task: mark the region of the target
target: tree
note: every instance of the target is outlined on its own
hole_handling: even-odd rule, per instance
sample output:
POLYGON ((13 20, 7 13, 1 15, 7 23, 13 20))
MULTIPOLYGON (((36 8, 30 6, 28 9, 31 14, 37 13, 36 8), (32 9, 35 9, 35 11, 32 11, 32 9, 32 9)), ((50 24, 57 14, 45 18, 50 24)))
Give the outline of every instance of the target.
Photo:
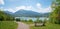
POLYGON ((14 20, 14 16, 13 18, 12 16, 8 14, 3 11, 0 11, 0 21, 13 21, 14 20))
POLYGON ((39 19, 39 18, 38 16, 35 22, 43 23, 41 22, 43 21, 39 19))
POLYGON ((54 3, 51 3, 55 5, 52 5, 52 9, 53 11, 50 15, 50 20, 52 23, 56 23, 60 24, 60 0, 55 0, 54 3))
POLYGON ((3 19, 3 16, 0 16, 0 21, 3 21, 4 17, 3 19))
POLYGON ((33 20, 31 19, 29 19, 28 22, 33 22, 33 20))
POLYGON ((16 18, 16 21, 20 21, 20 18, 16 18))

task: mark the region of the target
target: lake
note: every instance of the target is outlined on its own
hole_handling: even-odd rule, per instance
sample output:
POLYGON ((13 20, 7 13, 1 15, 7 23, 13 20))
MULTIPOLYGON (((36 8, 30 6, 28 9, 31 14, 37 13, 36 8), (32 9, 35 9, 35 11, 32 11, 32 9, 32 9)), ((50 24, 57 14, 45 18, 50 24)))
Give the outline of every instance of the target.
MULTIPOLYGON (((16 18, 14 19, 19 18, 22 20, 23 18, 23 20, 27 20, 32 19, 34 21, 38 18, 34 17, 14 17, 16 18)), ((49 20, 49 18, 45 17, 38 17, 40 18, 38 19, 43 21, 44 19, 49 20)))

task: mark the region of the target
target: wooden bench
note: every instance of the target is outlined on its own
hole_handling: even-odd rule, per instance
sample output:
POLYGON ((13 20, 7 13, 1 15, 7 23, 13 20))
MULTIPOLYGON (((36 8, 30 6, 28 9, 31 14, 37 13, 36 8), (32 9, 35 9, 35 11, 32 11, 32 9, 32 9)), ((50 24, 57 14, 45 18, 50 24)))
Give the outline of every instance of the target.
POLYGON ((45 26, 45 24, 44 23, 36 22, 35 21, 35 26, 45 26))

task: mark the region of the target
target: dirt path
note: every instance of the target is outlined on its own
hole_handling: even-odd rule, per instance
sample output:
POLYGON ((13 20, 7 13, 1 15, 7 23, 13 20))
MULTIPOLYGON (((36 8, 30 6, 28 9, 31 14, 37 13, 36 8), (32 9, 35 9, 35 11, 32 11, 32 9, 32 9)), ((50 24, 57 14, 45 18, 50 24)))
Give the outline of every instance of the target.
POLYGON ((21 22, 17 22, 18 24, 18 28, 16 29, 29 29, 29 26, 28 25, 21 22))

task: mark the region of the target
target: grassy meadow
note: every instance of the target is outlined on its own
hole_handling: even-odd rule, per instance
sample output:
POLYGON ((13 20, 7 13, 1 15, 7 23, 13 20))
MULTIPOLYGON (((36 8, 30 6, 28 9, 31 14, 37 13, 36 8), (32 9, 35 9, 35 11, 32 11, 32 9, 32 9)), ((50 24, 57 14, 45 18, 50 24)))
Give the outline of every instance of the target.
POLYGON ((11 21, 0 21, 0 29, 17 29, 17 25, 19 25, 15 22, 11 21))
MULTIPOLYGON (((45 26, 40 27, 42 26, 39 27, 35 27, 34 25, 29 27, 31 28, 29 29, 60 29, 60 25, 58 24, 46 23, 45 26)), ((32 24, 35 24, 32 22, 22 22, 27 24, 29 25, 32 24)))
POLYGON ((60 29, 60 25, 54 24, 49 24, 51 23, 47 24, 46 26, 39 27, 31 26, 31 29, 60 29))

